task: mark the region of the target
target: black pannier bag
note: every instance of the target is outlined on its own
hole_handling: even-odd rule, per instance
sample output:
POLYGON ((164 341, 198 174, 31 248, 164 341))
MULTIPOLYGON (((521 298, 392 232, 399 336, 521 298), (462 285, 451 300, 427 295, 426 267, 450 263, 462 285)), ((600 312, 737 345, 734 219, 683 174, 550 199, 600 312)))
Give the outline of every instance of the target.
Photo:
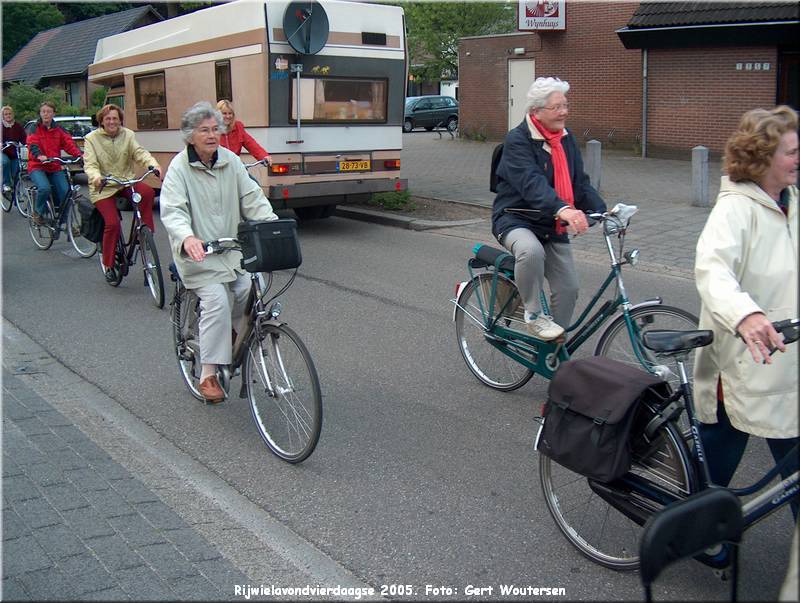
POLYGON ((92 242, 97 243, 102 242, 104 227, 104 221, 102 215, 92 202, 84 197, 80 197, 76 200, 78 211, 81 217, 80 232, 81 236, 92 242))
POLYGON ((650 396, 655 400, 661 400, 669 395, 669 386, 658 377, 639 369, 605 357, 592 357, 584 359, 565 361, 556 372, 548 387, 548 399, 543 412, 543 423, 537 444, 538 451, 570 470, 601 482, 610 482, 628 472, 631 466, 631 456, 629 436, 635 413, 640 402, 650 396))
POLYGON ((237 232, 237 238, 241 244, 242 254, 241 267, 249 272, 269 272, 297 268, 302 264, 302 258, 296 230, 297 224, 295 219, 285 218, 272 221, 254 222, 249 221, 240 223, 237 232))

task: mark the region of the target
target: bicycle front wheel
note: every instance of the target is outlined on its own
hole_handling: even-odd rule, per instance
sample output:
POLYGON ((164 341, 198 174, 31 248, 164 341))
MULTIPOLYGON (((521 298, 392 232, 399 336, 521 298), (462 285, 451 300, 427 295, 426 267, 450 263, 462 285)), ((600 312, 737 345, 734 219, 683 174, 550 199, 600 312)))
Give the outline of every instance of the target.
POLYGON ((163 308, 165 299, 163 276, 160 263, 159 258, 152 231, 146 226, 142 226, 139 236, 139 241, 144 274, 145 284, 149 289, 155 305, 159 308, 163 308))
POLYGON ((93 256, 97 250, 97 244, 82 236, 81 231, 82 218, 78 208, 77 200, 72 199, 67 219, 67 226, 68 236, 73 247, 81 257, 88 258, 93 256))
POLYGON ((42 223, 38 224, 34 221, 32 213, 28 220, 29 232, 34 243, 40 250, 47 250, 52 246, 54 239, 54 234, 51 225, 54 221, 53 215, 51 207, 48 203, 45 207, 40 217, 42 223))
POLYGON ((615 570, 636 570, 639 565, 639 543, 645 520, 665 505, 643 493, 651 489, 659 491, 670 499, 685 498, 697 490, 696 480, 688 449, 678 429, 670 423, 663 424, 649 440, 644 432, 644 427, 653 417, 653 409, 643 404, 637 412, 632 431, 632 467, 628 475, 643 486, 635 488, 619 480, 606 484, 593 484, 585 477, 563 467, 544 455, 539 454, 540 482, 548 509, 562 533, 581 553, 596 563, 615 570), (612 493, 601 495, 598 490, 604 488, 612 493), (627 510, 633 517, 623 513, 621 509, 627 510))
POLYGON ((23 217, 28 218, 31 212, 32 203, 31 194, 31 189, 34 185, 21 173, 15 184, 15 197, 18 210, 23 217))
MULTIPOLYGON (((493 279, 493 274, 485 273, 474 277, 464 288, 458 298, 455 313, 455 324, 458 347, 470 371, 484 384, 499 391, 511 391, 517 389, 527 383, 533 375, 533 371, 511 358, 496 346, 507 345, 487 331, 485 326, 493 279)), ((495 308, 504 308, 497 324, 510 328, 525 329, 520 295, 514 282, 502 275, 498 275, 495 308)))
POLYGON ((195 295, 187 290, 181 283, 177 283, 171 309, 171 318, 173 333, 173 346, 177 359, 180 375, 193 397, 201 401, 205 399, 199 391, 199 385, 201 373, 201 365, 199 344, 198 313, 199 300, 195 295))
POLYGON ((261 334, 255 333, 251 338, 246 355, 243 376, 253 418, 263 440, 273 453, 289 463, 298 463, 306 459, 314 450, 320 437, 322 418, 321 390, 318 376, 309 352, 297 334, 286 325, 270 325, 263 326, 261 334))
MULTIPOLYGON (((633 366, 644 368, 650 372, 668 375, 665 379, 673 390, 677 390, 680 383, 679 375, 676 373, 674 361, 644 347, 641 341, 642 334, 650 330, 697 330, 699 322, 698 318, 689 312, 679 308, 665 305, 656 305, 638 308, 631 311, 630 316, 637 338, 635 343, 630 339, 624 315, 617 317, 603 333, 595 349, 595 355, 608 357, 633 366), (645 362, 640 361, 634 350, 635 344, 645 362)), ((685 365, 688 378, 692 381, 694 357, 694 351, 688 355, 685 365)))

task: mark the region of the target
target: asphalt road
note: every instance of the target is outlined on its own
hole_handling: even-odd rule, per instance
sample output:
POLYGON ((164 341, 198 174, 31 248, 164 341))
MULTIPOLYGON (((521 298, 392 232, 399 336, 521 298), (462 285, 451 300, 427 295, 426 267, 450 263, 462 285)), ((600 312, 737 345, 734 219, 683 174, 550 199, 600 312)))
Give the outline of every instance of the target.
MULTIPOLYGON (((511 585, 566 588, 566 599, 615 600, 643 598, 638 574, 619 574, 587 562, 562 538, 544 505, 538 482, 538 461, 531 445, 537 415, 547 384, 537 377, 519 391, 505 394, 486 389, 469 373, 455 347, 450 300, 457 281, 466 278, 465 262, 473 241, 446 230, 415 232, 337 218, 302 226, 301 239, 304 261, 294 286, 283 296, 284 319, 301 334, 315 358, 323 389, 325 416, 321 440, 313 456, 300 466, 289 466, 271 455, 259 440, 244 401, 236 399, 214 408, 198 404, 182 385, 172 353, 168 310, 153 308, 138 269, 116 290, 104 283, 97 258, 77 259, 65 240, 46 252, 36 250, 19 215, 3 215, 3 315, 66 365, 96 385, 181 450, 190 455, 283 524, 370 584, 411 584, 418 599, 435 596, 425 585, 451 588, 452 598, 465 599, 467 586, 511 585)), ((793 521, 785 510, 746 534, 740 583, 740 599, 774 599, 783 577, 793 521)), ((653 591, 656 600, 725 600, 729 589, 698 563, 686 562, 667 572, 653 591)), ((697 312, 698 302, 691 280, 630 270, 626 282, 633 301, 661 294, 666 302, 697 312)), ((587 290, 605 277, 605 265, 580 261, 581 279, 587 290)), ((755 445, 744 472, 764 466, 764 447, 755 445)), ((156 239, 165 261, 168 254, 164 229, 159 227, 156 239)))

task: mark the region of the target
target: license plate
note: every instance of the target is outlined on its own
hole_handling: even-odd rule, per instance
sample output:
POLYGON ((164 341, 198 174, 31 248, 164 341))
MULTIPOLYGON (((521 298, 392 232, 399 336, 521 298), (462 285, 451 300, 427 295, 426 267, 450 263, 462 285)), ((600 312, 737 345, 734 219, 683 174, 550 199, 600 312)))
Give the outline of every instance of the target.
POLYGON ((342 161, 337 163, 337 171, 343 172, 348 171, 369 171, 371 167, 371 163, 370 160, 362 160, 358 161, 342 161))

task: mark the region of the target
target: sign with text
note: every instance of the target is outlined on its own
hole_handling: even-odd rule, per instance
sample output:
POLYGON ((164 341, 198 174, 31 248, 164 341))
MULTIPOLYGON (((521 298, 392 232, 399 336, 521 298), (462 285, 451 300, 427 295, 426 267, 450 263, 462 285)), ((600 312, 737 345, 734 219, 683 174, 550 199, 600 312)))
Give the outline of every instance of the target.
POLYGON ((565 30, 565 16, 566 0, 556 0, 552 1, 544 0, 540 0, 528 1, 520 0, 518 4, 518 27, 519 31, 565 30))

